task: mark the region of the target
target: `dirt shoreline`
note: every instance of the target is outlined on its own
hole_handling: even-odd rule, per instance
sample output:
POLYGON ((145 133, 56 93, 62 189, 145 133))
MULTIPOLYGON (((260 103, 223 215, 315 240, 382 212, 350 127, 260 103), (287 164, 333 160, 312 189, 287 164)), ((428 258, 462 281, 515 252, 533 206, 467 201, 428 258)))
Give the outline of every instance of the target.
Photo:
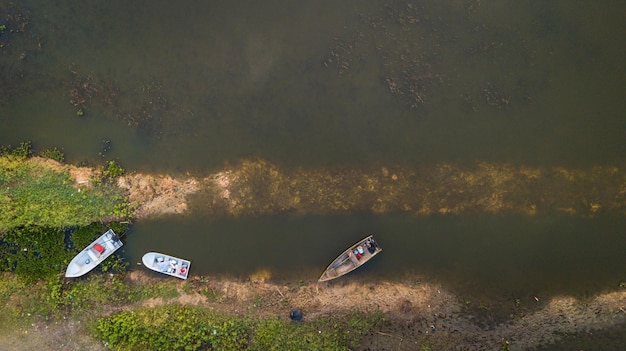
MULTIPOLYGON (((292 308, 300 308, 304 314, 303 323, 324 316, 338 316, 356 311, 368 313, 381 312, 386 322, 366 337, 361 350, 417 350, 424 344, 435 350, 500 350, 505 342, 510 350, 522 350, 558 342, 563 334, 592 333, 626 323, 626 290, 604 293, 582 301, 567 296, 555 297, 533 310, 521 311, 502 324, 487 327, 482 326, 476 316, 464 309, 464 304, 457 296, 435 283, 412 283, 381 281, 372 282, 353 277, 328 283, 306 282, 268 282, 261 274, 244 281, 222 277, 204 277, 192 276, 188 281, 175 281, 179 296, 167 299, 160 298, 147 300, 135 305, 122 308, 151 307, 168 303, 178 303, 200 306, 237 315, 287 319, 292 308), (212 298, 207 297, 206 290, 211 291, 212 298)), ((80 320, 69 320, 35 323, 9 335, 0 335, 0 341, 8 351, 35 348, 50 350, 103 351, 107 348, 84 334, 80 320)), ((166 279, 143 271, 131 271, 125 279, 128 284, 154 284, 166 279)))

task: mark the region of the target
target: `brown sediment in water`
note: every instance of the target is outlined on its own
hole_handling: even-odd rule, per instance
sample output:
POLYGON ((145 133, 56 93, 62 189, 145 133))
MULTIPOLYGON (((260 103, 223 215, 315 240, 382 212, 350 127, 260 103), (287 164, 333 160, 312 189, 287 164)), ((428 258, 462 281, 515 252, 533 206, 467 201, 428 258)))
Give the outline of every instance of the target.
POLYGON ((273 215, 283 213, 312 214, 348 214, 356 212, 387 213, 405 213, 421 216, 444 214, 521 214, 525 215, 562 214, 590 217, 604 214, 622 216, 626 214, 626 175, 618 167, 597 167, 586 169, 516 167, 508 164, 481 163, 469 168, 451 164, 442 164, 429 168, 412 168, 396 166, 386 166, 373 169, 284 169, 263 160, 246 160, 203 178, 131 174, 120 178, 119 185, 127 191, 130 200, 138 210, 135 216, 142 218, 191 210, 203 215, 216 217, 225 216, 273 215))
POLYGON ((184 179, 175 179, 167 175, 156 175, 136 174, 121 176, 118 180, 119 187, 127 191, 129 200, 135 209, 135 215, 140 218, 166 214, 179 214, 187 211, 187 196, 198 191, 198 181, 192 178, 184 179))

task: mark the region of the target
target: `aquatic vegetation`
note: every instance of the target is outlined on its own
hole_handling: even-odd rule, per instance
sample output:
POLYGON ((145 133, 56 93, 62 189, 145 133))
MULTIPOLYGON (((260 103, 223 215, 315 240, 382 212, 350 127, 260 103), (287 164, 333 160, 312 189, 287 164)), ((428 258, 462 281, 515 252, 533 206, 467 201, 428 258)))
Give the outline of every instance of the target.
POLYGON ((106 177, 113 178, 118 177, 124 174, 124 170, 118 163, 113 160, 107 162, 106 167, 103 171, 103 175, 106 177))
POLYGON ((2 254, 0 254, 0 271, 13 271, 19 276, 31 282, 41 279, 53 276, 64 270, 71 257, 70 252, 66 250, 64 242, 64 230, 32 226, 26 226, 27 227, 14 228, 6 233, 2 238, 2 254))
POLYGON ((19 159, 24 159, 32 155, 32 143, 29 141, 24 141, 26 142, 22 142, 17 146, 13 148, 8 148, 4 151, 3 155, 7 155, 14 156, 19 159))
POLYGON ((63 162, 65 157, 64 153, 60 150, 58 148, 54 147, 55 148, 45 150, 41 152, 40 152, 39 156, 51 159, 61 163, 63 162))
POLYGON ((264 160, 245 160, 206 179, 200 190, 191 196, 190 206, 192 210, 218 215, 253 215, 292 212, 311 214, 335 214, 360 212, 383 213, 403 212, 422 216, 476 213, 537 215, 554 213, 591 217, 603 214, 614 214, 623 215, 626 211, 626 176, 615 167, 595 167, 590 169, 534 168, 484 162, 468 167, 445 163, 427 168, 391 166, 367 169, 282 169, 264 160))

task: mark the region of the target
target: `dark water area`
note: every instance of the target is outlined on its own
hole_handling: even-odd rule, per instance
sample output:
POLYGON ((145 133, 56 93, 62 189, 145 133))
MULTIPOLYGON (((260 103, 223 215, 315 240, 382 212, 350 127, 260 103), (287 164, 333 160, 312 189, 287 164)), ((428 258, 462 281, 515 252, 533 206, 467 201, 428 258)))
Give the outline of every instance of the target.
POLYGON ((417 282, 415 277, 439 282, 461 294, 514 297, 569 295, 584 297, 618 287, 626 265, 624 252, 626 220, 613 218, 578 219, 567 216, 557 217, 439 216, 432 218, 420 218, 406 215, 364 216, 279 216, 211 221, 195 218, 178 217, 137 223, 128 234, 125 252, 132 264, 139 262, 142 254, 149 251, 176 252, 191 260, 196 274, 229 275, 244 279, 259 272, 268 271, 272 279, 296 281, 316 280, 327 265, 348 246, 369 234, 374 234, 384 251, 374 260, 351 274, 356 279, 417 282))
POLYGON ((537 166, 610 164, 624 162, 625 67, 623 1, 609 1, 598 4, 581 1, 505 1, 492 4, 481 2, 327 1, 305 2, 279 1, 187 1, 181 4, 169 1, 80 1, 22 1, 29 17, 24 33, 3 32, 3 90, 0 139, 5 145, 31 138, 37 147, 63 147, 70 162, 99 160, 102 139, 112 140, 112 148, 105 156, 142 171, 181 171, 204 173, 234 159, 258 157, 289 166, 327 166, 380 163, 416 164, 489 161, 537 166), (91 86, 83 95, 85 107, 69 105, 71 88, 86 82, 91 86), (77 118, 79 108, 86 112, 77 118))
MULTIPOLYGON (((587 168, 596 165, 622 167, 626 158, 626 90, 624 1, 447 1, 131 1, 60 1, 28 0, 12 6, 2 1, 0 23, 8 26, 0 34, 0 145, 32 140, 35 149, 63 148, 67 162, 96 164, 113 158, 130 171, 206 175, 227 163, 249 158, 261 158, 285 167, 328 167, 386 165, 434 165, 445 162, 465 164, 496 162, 526 166, 587 168)), ((502 294, 581 293, 613 288, 624 280, 626 223, 623 218, 456 216, 413 217, 403 215, 315 217, 279 216, 215 220, 195 214, 135 223, 124 247, 131 263, 138 262, 144 251, 160 250, 193 260, 194 273, 244 275, 266 268, 276 277, 312 279, 346 246, 372 232, 378 236, 385 252, 353 275, 397 279, 412 271, 460 290, 488 290, 502 294)))

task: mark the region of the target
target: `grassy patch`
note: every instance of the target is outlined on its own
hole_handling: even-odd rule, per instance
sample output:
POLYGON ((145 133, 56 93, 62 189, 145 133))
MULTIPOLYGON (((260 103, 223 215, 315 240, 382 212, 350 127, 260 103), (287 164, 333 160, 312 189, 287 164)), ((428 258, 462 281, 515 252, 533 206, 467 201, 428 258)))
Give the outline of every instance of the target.
POLYGON ((180 296, 178 289, 172 283, 168 281, 164 281, 154 284, 142 285, 137 288, 137 293, 141 301, 142 300, 153 298, 160 298, 166 300, 172 299, 176 298, 180 296))
POLYGON ((214 289, 210 287, 203 287, 205 288, 201 289, 201 294, 206 297, 209 302, 222 302, 225 298, 224 293, 217 289, 214 289))
POLYGON ((317 319, 311 322, 296 323, 289 320, 278 320, 270 319, 257 322, 251 341, 250 349, 255 350, 336 350, 352 350, 359 346, 364 335, 372 329, 378 322, 378 317, 367 316, 362 314, 355 314, 339 318, 325 318, 317 319))
POLYGON ((228 317, 200 308, 172 304, 150 308, 146 308, 123 312, 96 321, 92 328, 94 334, 108 343, 109 347, 114 350, 198 350, 202 347, 210 346, 214 349, 225 350, 244 350, 247 343, 248 337, 248 329, 242 320, 229 319, 228 317))
POLYGON ((328 350, 336 351, 353 349, 359 345, 364 335, 376 325, 378 318, 359 314, 337 318, 327 318, 317 319, 311 322, 293 322, 289 320, 243 318, 215 312, 201 307, 187 306, 173 304, 150 308, 144 308, 120 313, 94 321, 91 329, 93 334, 105 342, 114 350, 199 350, 203 349, 220 350, 261 350, 266 351, 277 350, 328 350))
POLYGON ((29 226, 43 226, 60 228, 78 225, 86 225, 104 218, 109 218, 119 211, 125 199, 121 196, 117 187, 103 182, 100 186, 75 188, 69 173, 56 171, 41 165, 31 162, 24 158, 9 154, 0 157, 0 213, 4 213, 0 218, 0 233, 16 227, 29 226))
POLYGON ((0 314, 0 330, 6 331, 8 330, 12 330, 28 322, 23 318, 19 318, 21 314, 21 306, 24 300, 24 293, 28 294, 27 285, 24 280, 13 274, 5 273, 1 275, 0 284, 0 310, 3 310, 0 314))

